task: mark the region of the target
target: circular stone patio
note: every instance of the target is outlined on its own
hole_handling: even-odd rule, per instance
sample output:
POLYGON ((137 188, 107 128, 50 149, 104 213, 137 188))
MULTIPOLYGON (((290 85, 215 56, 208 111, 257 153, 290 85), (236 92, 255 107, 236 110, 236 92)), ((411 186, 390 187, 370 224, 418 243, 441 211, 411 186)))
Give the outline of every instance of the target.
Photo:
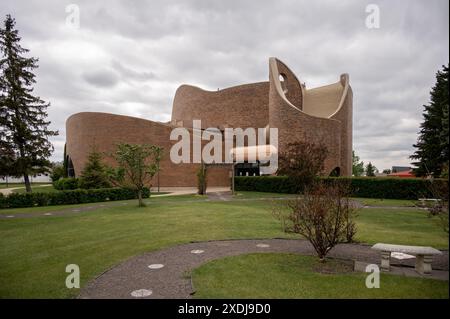
MULTIPOLYGON (((311 245, 305 240, 271 239, 262 239, 260 240, 232 240, 203 242, 184 244, 157 251, 147 253, 131 258, 107 271, 88 283, 81 291, 79 298, 190 298, 195 291, 189 275, 190 271, 209 261, 225 257, 257 252, 294 253, 306 255, 313 255, 314 251, 311 245), (204 251, 201 253, 192 253, 192 251, 204 251)), ((370 245, 350 244, 340 244, 329 253, 329 257, 348 259, 371 263, 380 263, 380 254, 370 249, 370 245)), ((433 269, 440 269, 448 272, 448 251, 443 251, 443 255, 433 258, 433 269)), ((414 259, 400 260, 393 259, 392 264, 414 266, 414 259)))

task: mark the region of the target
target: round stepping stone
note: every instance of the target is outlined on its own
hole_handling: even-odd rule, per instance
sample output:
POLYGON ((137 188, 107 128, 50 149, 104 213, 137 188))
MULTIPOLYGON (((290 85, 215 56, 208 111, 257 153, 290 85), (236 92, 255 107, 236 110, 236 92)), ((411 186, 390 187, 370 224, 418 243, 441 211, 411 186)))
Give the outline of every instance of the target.
POLYGON ((141 298, 149 296, 153 293, 152 292, 151 290, 143 289, 138 289, 140 290, 135 290, 131 292, 131 296, 137 298, 141 298))
POLYGON ((271 246, 267 244, 266 244, 257 244, 256 246, 260 248, 267 248, 271 246))
POLYGON ((204 253, 204 250, 191 250, 191 253, 194 254, 200 254, 204 253))
POLYGON ((160 269, 164 267, 164 265, 162 264, 152 264, 148 265, 148 268, 151 269, 160 269))

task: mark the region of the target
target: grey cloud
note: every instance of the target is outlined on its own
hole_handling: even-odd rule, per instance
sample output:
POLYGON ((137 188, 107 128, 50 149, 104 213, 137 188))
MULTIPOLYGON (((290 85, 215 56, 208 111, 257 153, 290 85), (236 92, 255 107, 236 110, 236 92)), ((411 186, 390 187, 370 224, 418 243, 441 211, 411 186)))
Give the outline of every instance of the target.
POLYGON ((82 74, 82 77, 90 84, 95 85, 93 86, 103 87, 107 88, 115 86, 119 81, 119 77, 118 76, 114 71, 108 70, 97 70, 95 71, 89 71, 82 74))
POLYGON ((155 77, 155 73, 148 71, 138 71, 134 69, 128 67, 122 64, 121 62, 115 60, 111 62, 112 67, 122 76, 125 78, 142 81, 152 79, 155 77))

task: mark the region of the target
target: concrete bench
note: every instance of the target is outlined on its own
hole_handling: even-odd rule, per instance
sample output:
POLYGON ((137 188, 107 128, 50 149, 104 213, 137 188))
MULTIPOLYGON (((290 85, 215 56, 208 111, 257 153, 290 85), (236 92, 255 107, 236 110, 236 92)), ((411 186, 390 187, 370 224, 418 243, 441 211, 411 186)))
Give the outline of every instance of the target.
POLYGON ((390 271, 390 260, 392 252, 398 252, 416 256, 415 270, 421 274, 430 274, 432 270, 431 263, 432 263, 433 255, 438 255, 442 254, 440 251, 431 247, 417 246, 396 245, 390 244, 378 243, 371 247, 373 249, 381 252, 381 267, 382 271, 390 271))
POLYGON ((442 200, 438 199, 430 198, 420 198, 418 199, 420 203, 420 204, 422 207, 426 207, 427 205, 427 203, 438 203, 442 200))

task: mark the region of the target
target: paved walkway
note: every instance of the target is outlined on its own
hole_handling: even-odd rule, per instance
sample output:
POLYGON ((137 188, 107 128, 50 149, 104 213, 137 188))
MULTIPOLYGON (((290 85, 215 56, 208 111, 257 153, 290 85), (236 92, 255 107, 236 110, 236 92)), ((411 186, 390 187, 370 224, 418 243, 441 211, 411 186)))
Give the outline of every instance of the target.
MULTIPOLYGON (((181 195, 197 194, 198 190, 196 187, 160 187, 158 192, 167 192, 167 194, 156 195, 152 195, 152 197, 172 196, 181 195)), ((208 192, 213 192, 211 193, 220 192, 225 192, 229 191, 229 187, 208 187, 208 192)), ((156 187, 152 187, 151 190, 153 192, 157 192, 158 188, 156 187)))
MULTIPOLYGON (((180 245, 134 257, 110 269, 86 285, 81 291, 79 298, 191 298, 195 291, 189 275, 190 271, 209 261, 220 258, 250 253, 262 252, 295 253, 307 255, 315 254, 312 246, 305 240, 269 239, 259 240, 235 240, 200 242, 180 245)), ((380 254, 370 249, 369 245, 349 244, 342 244, 337 246, 329 253, 330 257, 354 260, 369 263, 380 263, 380 254)), ((433 274, 426 278, 448 279, 448 251, 443 251, 443 255, 437 257, 433 262, 433 274)), ((414 260, 393 261, 393 265, 413 266, 414 260)))
POLYGON ((207 193, 208 199, 212 200, 221 201, 229 201, 234 199, 231 191, 227 190, 229 191, 221 191, 211 192, 207 193))

